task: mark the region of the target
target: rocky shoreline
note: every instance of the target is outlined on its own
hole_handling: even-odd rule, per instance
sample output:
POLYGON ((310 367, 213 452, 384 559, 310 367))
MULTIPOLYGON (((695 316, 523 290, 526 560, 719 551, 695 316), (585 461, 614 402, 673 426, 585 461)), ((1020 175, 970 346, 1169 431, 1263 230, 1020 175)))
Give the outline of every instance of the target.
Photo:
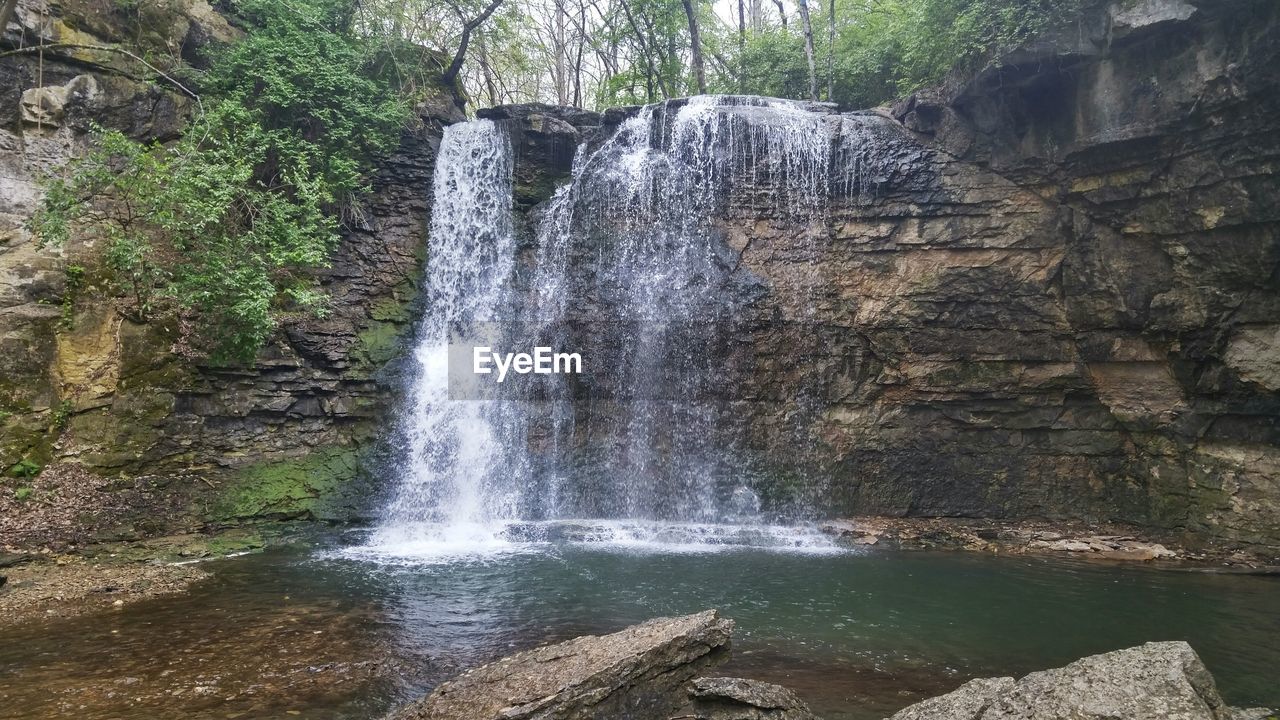
POLYGON ((192 585, 211 576, 209 572, 200 566, 201 562, 259 550, 273 542, 288 542, 291 526, 281 525, 252 528, 234 528, 136 540, 73 545, 63 543, 0 545, 0 625, 26 622, 44 618, 66 618, 107 611, 150 598, 187 592, 192 585))
POLYGON ((27 622, 43 618, 68 618, 88 613, 103 612, 149 598, 186 592, 192 584, 209 577, 208 571, 194 565, 128 562, 101 562, 73 556, 58 556, 48 561, 0 569, 0 576, 6 580, 0 592, 0 624, 27 622))
MULTIPOLYGON (((469 671, 439 686, 427 696, 393 711, 386 720, 698 720, 820 720, 799 698, 785 687, 753 680, 704 675, 729 657, 734 623, 712 609, 690 616, 654 619, 609 635, 587 636, 518 653, 469 671)), ((910 706, 893 715, 892 720, 1264 720, 1276 717, 1269 708, 1232 709, 1219 694, 1212 676, 1187 642, 1156 642, 1084 658, 1061 668, 1034 672, 1020 679, 1006 677, 971 680, 952 692, 910 706)))
POLYGON ((1113 562, 1140 562, 1205 571, 1280 574, 1280 558, 1251 548, 1222 544, 1183 545, 1173 538, 1153 536, 1149 529, 1123 525, 1031 520, 1014 521, 966 518, 915 518, 868 516, 825 521, 818 528, 842 544, 906 550, 956 550, 1008 555, 1029 555, 1113 562))

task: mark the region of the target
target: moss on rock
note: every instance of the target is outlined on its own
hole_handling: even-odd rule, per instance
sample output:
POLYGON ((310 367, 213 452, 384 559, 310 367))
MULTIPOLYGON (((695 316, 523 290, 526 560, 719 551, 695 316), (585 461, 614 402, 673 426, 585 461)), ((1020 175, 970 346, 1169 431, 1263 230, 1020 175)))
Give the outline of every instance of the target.
POLYGON ((359 512, 364 494, 355 480, 361 475, 359 452, 353 445, 318 451, 302 458, 256 464, 240 470, 220 499, 211 508, 211 521, 228 522, 251 519, 289 519, 298 518, 335 521, 349 520, 359 512))
POLYGON ((400 331, 402 327, 399 323, 374 321, 357 335, 359 346, 356 356, 363 365, 377 367, 383 365, 392 359, 400 352, 402 347, 400 331))

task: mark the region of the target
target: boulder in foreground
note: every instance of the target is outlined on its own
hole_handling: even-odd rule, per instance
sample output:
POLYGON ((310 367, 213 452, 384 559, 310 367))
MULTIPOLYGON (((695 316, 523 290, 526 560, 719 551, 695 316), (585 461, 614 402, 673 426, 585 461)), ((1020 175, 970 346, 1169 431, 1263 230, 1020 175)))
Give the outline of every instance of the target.
POLYGON ((733 623, 711 610, 683 617, 655 619, 610 635, 581 637, 565 642, 522 652, 469 671, 437 687, 431 694, 392 713, 388 720, 622 720, 646 720, 670 717, 687 698, 683 687, 690 679, 727 658, 733 623))
POLYGON ((1032 673, 1016 681, 1011 678, 973 680, 951 693, 915 704, 894 715, 891 720, 1233 720, 1234 712, 1220 697, 1212 677, 1192 648, 1184 642, 1153 642, 1137 647, 1086 657, 1061 668, 1032 673))

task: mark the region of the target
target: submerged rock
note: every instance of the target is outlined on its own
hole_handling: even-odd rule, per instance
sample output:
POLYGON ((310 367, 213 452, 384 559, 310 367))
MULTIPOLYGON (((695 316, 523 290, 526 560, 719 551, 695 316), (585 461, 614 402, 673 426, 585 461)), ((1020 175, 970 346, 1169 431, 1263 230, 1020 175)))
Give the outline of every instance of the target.
POLYGON ((681 688, 694 676, 726 658, 734 623, 711 610, 683 617, 655 619, 610 635, 581 637, 565 642, 522 652, 469 671, 437 687, 431 694, 392 713, 387 720, 509 720, 553 718, 560 720, 599 720, 625 718, 632 720, 666 720, 687 699, 681 688))
POLYGON ((726 677, 697 678, 689 686, 690 704, 674 717, 693 720, 819 720, 791 690, 779 685, 747 679, 726 677))
POLYGON ((1138 647, 1087 657, 1061 668, 1032 673, 1017 681, 1001 678, 970 681, 954 692, 913 705, 892 716, 894 720, 1231 720, 1235 715, 1218 694, 1214 680, 1192 648, 1186 642, 1151 642, 1138 647))

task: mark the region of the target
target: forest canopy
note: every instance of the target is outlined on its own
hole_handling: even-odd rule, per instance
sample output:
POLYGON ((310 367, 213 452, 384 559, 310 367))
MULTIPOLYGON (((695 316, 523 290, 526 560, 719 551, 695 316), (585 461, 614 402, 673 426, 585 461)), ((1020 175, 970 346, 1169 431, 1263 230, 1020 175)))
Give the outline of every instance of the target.
MULTIPOLYGON (((873 106, 942 79, 952 68, 969 69, 1049 28, 1068 22, 1079 13, 1083 0, 809 0, 589 0, 504 0, 490 19, 473 34, 462 79, 475 106, 535 101, 595 108, 647 102, 704 92, 738 93, 830 100, 852 108, 873 106)), ((363 30, 437 48, 441 53, 452 54, 462 19, 476 16, 491 0, 361 0, 363 30)))

